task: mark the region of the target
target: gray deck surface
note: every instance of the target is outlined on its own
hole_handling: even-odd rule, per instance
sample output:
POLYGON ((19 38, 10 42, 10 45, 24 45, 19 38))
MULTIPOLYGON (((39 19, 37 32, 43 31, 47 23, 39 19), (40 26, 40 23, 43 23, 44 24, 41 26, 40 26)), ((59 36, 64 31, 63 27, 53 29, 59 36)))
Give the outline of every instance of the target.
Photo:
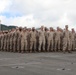
POLYGON ((76 52, 74 52, 71 54, 68 53, 64 54, 60 52, 59 53, 57 52, 53 53, 55 52, 51 53, 52 52, 48 53, 47 52, 45 53, 23 53, 25 54, 18 53, 2 52, 0 52, 0 75, 76 75, 76 52))

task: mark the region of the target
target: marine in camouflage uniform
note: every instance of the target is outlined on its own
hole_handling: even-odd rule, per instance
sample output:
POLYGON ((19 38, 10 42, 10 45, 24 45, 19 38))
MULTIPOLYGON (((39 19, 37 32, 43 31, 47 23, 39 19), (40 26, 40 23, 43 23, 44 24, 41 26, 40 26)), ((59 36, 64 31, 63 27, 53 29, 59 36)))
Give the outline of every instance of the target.
POLYGON ((47 34, 48 39, 48 43, 47 46, 48 44, 47 49, 48 53, 50 50, 50 48, 52 52, 54 49, 53 50, 54 46, 54 38, 55 32, 54 32, 52 27, 50 27, 50 30, 47 34))
POLYGON ((21 26, 17 32, 17 50, 20 54, 21 50, 21 33, 22 29, 21 26))
POLYGON ((75 49, 75 42, 76 34, 74 28, 73 28, 71 32, 71 47, 70 45, 71 49, 72 50, 74 51, 75 49))
POLYGON ((71 53, 71 47, 70 49, 71 45, 71 33, 68 29, 68 25, 66 25, 65 28, 65 30, 63 34, 64 35, 63 42, 63 51, 65 54, 66 50, 70 53, 71 53))
POLYGON ((29 36, 30 34, 30 51, 31 53, 33 48, 34 52, 36 52, 36 45, 37 39, 36 41, 37 33, 34 27, 33 26, 32 31, 31 30, 29 36))
POLYGON ((41 27, 41 30, 39 32, 39 50, 38 48, 39 52, 41 52, 42 49, 45 53, 45 29, 42 25, 41 27), (42 47, 42 48, 41 49, 41 47, 42 47))
POLYGON ((60 51, 60 48, 61 36, 62 35, 59 27, 57 27, 57 31, 55 31, 55 51, 58 51, 56 50, 60 51))

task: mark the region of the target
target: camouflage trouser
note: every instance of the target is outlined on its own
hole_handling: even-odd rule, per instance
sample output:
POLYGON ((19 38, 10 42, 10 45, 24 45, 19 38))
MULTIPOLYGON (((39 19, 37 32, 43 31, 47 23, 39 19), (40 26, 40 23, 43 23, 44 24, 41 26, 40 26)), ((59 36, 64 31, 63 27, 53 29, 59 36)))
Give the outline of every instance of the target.
POLYGON ((4 40, 4 49, 6 52, 7 47, 6 49, 7 45, 7 40, 4 40))
POLYGON ((1 39, 1 49, 3 52, 4 43, 3 39, 2 41, 1 39))
POLYGON ((32 41, 30 41, 30 50, 31 52, 34 45, 34 49, 36 52, 36 40, 32 41))
POLYGON ((30 48, 30 38, 27 38, 27 49, 29 52, 30 48))
POLYGON ((7 40, 7 51, 11 51, 9 49, 11 48, 9 48, 10 44, 9 40, 7 40))
POLYGON ((75 50, 75 41, 73 40, 71 40, 71 50, 75 50))
POLYGON ((41 50, 41 45, 43 50, 45 50, 45 40, 39 40, 39 52, 41 50), (43 45, 43 46, 42 46, 43 45))
POLYGON ((60 40, 55 40, 55 52, 57 49, 60 50, 60 40))
POLYGON ((71 49, 71 43, 70 39, 68 39, 64 38, 63 41, 63 51, 66 51, 66 48, 69 52, 71 49))
POLYGON ((53 49, 54 41, 52 40, 48 40, 47 45, 48 45, 47 48, 48 52, 50 49, 50 45, 51 47, 51 51, 53 51, 53 49))
POLYGON ((17 50, 17 39, 13 39, 13 51, 16 52, 17 50))
POLYGON ((27 40, 23 39, 22 41, 21 39, 21 52, 27 51, 27 40))
POLYGON ((11 38, 10 40, 10 51, 12 51, 13 47, 13 42, 11 38))
POLYGON ((63 48, 63 38, 61 38, 60 45, 60 49, 62 52, 63 48))
POLYGON ((21 39, 17 39, 17 51, 20 52, 21 50, 21 39))

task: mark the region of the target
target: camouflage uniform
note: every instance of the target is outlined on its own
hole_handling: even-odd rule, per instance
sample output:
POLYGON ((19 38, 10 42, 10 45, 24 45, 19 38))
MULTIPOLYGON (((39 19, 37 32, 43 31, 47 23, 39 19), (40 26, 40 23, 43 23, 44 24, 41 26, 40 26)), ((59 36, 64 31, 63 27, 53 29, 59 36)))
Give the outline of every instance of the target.
POLYGON ((71 49, 71 50, 75 50, 75 41, 76 33, 75 32, 71 32, 71 47, 70 45, 71 49))
POLYGON ((17 31, 17 51, 20 52, 21 52, 21 31, 17 31))
POLYGON ((32 49, 34 45, 34 51, 36 51, 36 40, 37 32, 35 31, 31 31, 30 34, 30 52, 32 52, 32 49))
POLYGON ((54 33, 55 35, 54 31, 49 31, 48 34, 48 45, 47 49, 49 52, 50 49, 50 45, 51 47, 51 51, 53 51, 54 43, 54 33))
POLYGON ((39 31, 39 53, 41 50, 41 45, 44 52, 45 50, 45 31, 44 30, 42 31, 43 30, 39 31), (42 45, 43 45, 43 46, 42 47, 42 45))
POLYGON ((24 53, 22 52, 27 51, 27 31, 23 30, 21 33, 21 52, 24 53))
POLYGON ((7 34, 5 32, 4 37, 4 51, 6 51, 7 43, 7 34))
POLYGON ((13 52, 16 52, 17 50, 17 46, 18 34, 16 29, 13 33, 13 52))
POLYGON ((1 38, 1 49, 3 52, 4 42, 4 35, 2 31, 1 38))
POLYGON ((8 32, 6 38, 7 36, 7 51, 10 51, 10 32, 8 32))
POLYGON ((63 34, 64 35, 63 42, 63 51, 65 52, 67 48, 68 52, 72 51, 71 50, 70 46, 71 48, 71 32, 69 30, 65 30, 63 34))
POLYGON ((60 31, 56 31, 55 34, 55 51, 58 49, 60 52, 60 48, 61 36, 61 32, 60 31))

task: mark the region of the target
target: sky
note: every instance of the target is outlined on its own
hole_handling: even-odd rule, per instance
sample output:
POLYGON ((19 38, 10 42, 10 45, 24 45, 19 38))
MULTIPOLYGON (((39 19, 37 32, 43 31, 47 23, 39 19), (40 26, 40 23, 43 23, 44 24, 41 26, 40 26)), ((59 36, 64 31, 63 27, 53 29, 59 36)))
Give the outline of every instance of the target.
POLYGON ((2 24, 10 25, 14 25, 19 27, 23 26, 21 27, 36 27, 36 28, 41 26, 42 25, 46 26, 47 27, 52 27, 56 28, 58 26, 62 28, 66 27, 65 26, 65 25, 69 25, 70 30, 71 28, 75 28, 76 30, 76 0, 0 0, 0 19, 2 24))

